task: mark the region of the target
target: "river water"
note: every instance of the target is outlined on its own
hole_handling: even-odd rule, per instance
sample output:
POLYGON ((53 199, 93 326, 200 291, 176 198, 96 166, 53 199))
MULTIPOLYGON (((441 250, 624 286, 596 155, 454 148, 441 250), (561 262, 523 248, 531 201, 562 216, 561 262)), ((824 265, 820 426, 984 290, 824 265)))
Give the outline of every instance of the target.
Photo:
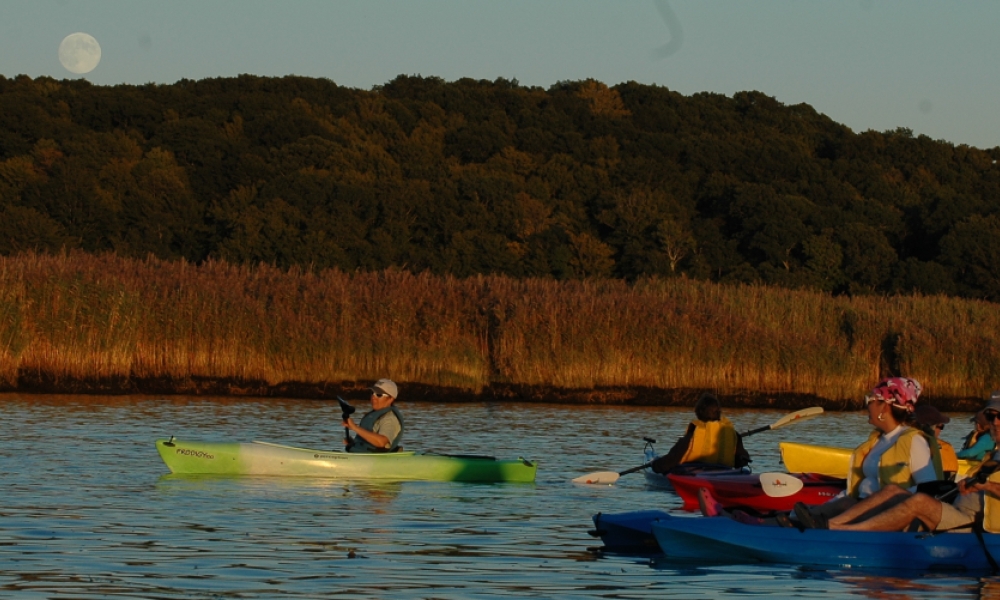
MULTIPOLYGON (((664 452, 692 418, 690 409, 545 405, 399 403, 407 422, 407 449, 529 458, 540 461, 535 484, 477 484, 410 482, 376 484, 319 479, 182 477, 169 475, 152 444, 157 437, 234 441, 262 440, 314 448, 342 448, 339 406, 324 401, 226 398, 0 395, 0 598, 225 598, 254 599, 293 598, 745 598, 749 596, 797 597, 960 598, 1000 597, 1000 578, 896 573, 884 574, 760 565, 716 566, 671 565, 644 557, 604 555, 594 549, 601 543, 588 535, 593 514, 653 508, 677 509, 681 503, 671 492, 648 489, 641 474, 626 475, 614 486, 593 487, 570 484, 572 477, 598 470, 620 470, 643 463, 643 436, 657 437, 664 452)), ((756 472, 779 470, 778 440, 850 446, 858 444, 870 430, 862 413, 834 413, 746 439, 756 472)), ((741 431, 769 425, 785 413, 768 410, 727 411, 741 431)), ((954 415, 944 439, 959 443, 970 415, 954 415)))

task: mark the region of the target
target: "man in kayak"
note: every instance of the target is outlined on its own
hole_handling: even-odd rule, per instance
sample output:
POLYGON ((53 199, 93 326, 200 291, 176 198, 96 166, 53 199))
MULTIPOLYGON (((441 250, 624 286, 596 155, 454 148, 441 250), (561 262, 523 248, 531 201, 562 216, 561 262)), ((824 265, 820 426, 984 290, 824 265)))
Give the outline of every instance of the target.
POLYGON ((392 405, 398 394, 397 384, 388 379, 380 379, 370 388, 371 393, 372 410, 364 415, 359 424, 355 424, 349 417, 344 420, 343 425, 356 434, 346 448, 350 452, 368 453, 383 452, 392 452, 397 450, 403 433, 403 422, 400 412, 392 405))
POLYGON ((657 473, 666 473, 681 464, 695 462, 716 464, 739 468, 748 465, 751 461, 749 454, 743 447, 742 439, 728 419, 722 416, 719 400, 714 394, 704 393, 699 399, 695 407, 696 420, 690 423, 684 435, 678 440, 667 454, 655 460, 650 467, 657 473))
MULTIPOLYGON (((912 493, 896 485, 888 486, 863 500, 834 519, 809 518, 800 519, 806 528, 827 528, 833 530, 868 531, 901 531, 907 529, 915 520, 919 520, 929 531, 944 531, 971 526, 983 510, 985 493, 1000 497, 1000 483, 987 481, 987 477, 1000 466, 1000 452, 995 452, 990 460, 985 462, 971 475, 957 483, 957 497, 949 503, 924 493, 912 493)), ((994 440, 999 439, 998 424, 1000 417, 1000 397, 996 392, 982 414, 990 422, 990 434, 994 440)))

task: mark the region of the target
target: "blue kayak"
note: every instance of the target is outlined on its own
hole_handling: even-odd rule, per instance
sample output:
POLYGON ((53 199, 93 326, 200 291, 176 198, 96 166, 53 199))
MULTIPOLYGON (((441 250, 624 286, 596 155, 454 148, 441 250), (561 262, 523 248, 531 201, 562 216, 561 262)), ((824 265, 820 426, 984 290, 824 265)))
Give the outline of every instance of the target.
POLYGON ((759 562, 841 568, 966 571, 990 570, 986 551, 1000 561, 1000 534, 983 534, 985 549, 975 534, 970 532, 921 533, 917 532, 855 532, 789 528, 743 524, 725 517, 681 517, 666 515, 651 523, 652 532, 664 554, 672 559, 738 563, 759 562))
POLYGON ((604 545, 602 550, 618 553, 629 554, 660 554, 660 548, 652 532, 652 524, 662 518, 669 517, 667 512, 660 510, 642 510, 622 513, 605 514, 600 512, 593 516, 595 528, 587 533, 593 536, 600 537, 604 545))

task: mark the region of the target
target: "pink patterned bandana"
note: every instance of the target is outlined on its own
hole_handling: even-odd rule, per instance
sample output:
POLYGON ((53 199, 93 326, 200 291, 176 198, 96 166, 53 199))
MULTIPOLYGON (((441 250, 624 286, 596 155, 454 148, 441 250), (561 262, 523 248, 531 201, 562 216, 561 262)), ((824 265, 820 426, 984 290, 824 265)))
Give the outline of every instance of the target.
POLYGON ((892 377, 884 379, 877 384, 868 397, 880 399, 906 410, 912 413, 922 390, 922 385, 914 379, 902 377, 892 377))

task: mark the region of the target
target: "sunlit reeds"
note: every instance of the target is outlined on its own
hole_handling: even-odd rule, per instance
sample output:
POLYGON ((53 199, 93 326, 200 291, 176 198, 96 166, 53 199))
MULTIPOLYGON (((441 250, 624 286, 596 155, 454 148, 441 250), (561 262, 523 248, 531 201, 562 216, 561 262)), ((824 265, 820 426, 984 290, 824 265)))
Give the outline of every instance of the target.
POLYGON ((643 388, 654 390, 713 390, 726 394, 806 394, 837 401, 855 400, 883 374, 905 374, 921 380, 929 397, 982 397, 1000 384, 1000 312, 993 303, 937 297, 843 297, 754 286, 727 286, 683 279, 650 279, 637 282, 524 280, 483 276, 461 279, 391 270, 377 273, 313 272, 211 262, 202 265, 72 253, 56 256, 28 254, 0 259, 0 386, 14 389, 21 378, 80 382, 162 380, 183 389, 183 382, 198 379, 273 386, 293 382, 319 385, 391 377, 399 381, 480 391, 491 386, 539 386, 564 389, 643 388))

